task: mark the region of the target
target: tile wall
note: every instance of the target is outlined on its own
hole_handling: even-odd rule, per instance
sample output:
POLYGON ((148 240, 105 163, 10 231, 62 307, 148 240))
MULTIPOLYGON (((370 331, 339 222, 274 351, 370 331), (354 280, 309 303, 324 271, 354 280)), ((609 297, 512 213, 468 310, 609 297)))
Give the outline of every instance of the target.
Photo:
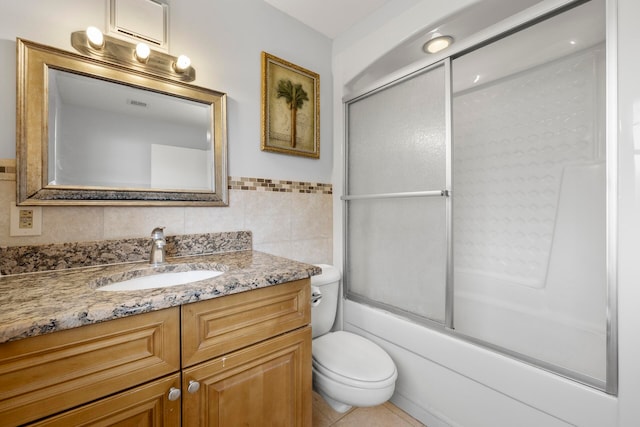
POLYGON ((42 208, 42 236, 13 237, 9 235, 10 207, 16 200, 15 159, 0 159, 0 246, 16 246, 143 237, 149 235, 155 226, 166 226, 165 234, 176 235, 248 230, 252 232, 254 249, 304 262, 315 263, 332 263, 332 184, 285 181, 257 178, 229 177, 229 195, 230 205, 226 207, 172 207, 54 206, 42 208))

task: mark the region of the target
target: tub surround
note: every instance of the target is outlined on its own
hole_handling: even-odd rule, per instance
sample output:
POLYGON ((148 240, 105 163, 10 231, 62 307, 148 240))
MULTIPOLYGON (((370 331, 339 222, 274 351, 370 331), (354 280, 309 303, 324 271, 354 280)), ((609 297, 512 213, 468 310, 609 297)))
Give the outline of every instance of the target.
POLYGON ((21 266, 21 259, 34 261, 26 263, 32 271, 0 277, 0 343, 11 341, 180 305, 214 298, 306 278, 322 273, 319 267, 251 250, 251 232, 181 236, 168 236, 168 264, 158 267, 151 267, 147 261, 150 239, 140 239, 9 248, 1 248, 0 259, 8 258, 9 249, 23 257, 12 260, 21 266), (162 272, 184 270, 192 268, 214 268, 225 272, 218 277, 178 286, 137 291, 99 292, 96 288, 109 282, 162 272), (97 265, 81 268, 64 268, 91 265, 85 263, 112 260, 106 265, 97 265), (43 265, 51 267, 47 272, 43 265), (95 259, 91 254, 100 254, 95 259))

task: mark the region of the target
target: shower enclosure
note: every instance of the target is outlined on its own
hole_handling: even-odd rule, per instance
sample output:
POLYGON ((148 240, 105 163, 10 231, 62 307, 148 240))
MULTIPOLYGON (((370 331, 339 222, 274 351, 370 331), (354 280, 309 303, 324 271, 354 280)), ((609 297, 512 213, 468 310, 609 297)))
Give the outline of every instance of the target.
POLYGON ((607 235, 612 209, 605 134, 605 51, 604 2, 594 0, 538 21, 482 46, 475 46, 346 101, 345 248, 345 292, 348 300, 372 305, 610 393, 616 393, 615 278, 610 267, 615 262, 614 244, 607 235))

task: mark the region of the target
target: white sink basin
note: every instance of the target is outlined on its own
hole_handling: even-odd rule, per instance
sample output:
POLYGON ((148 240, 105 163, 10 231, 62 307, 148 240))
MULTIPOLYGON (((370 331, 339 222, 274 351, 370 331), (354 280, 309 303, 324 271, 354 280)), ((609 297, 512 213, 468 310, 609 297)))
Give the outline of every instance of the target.
POLYGON ((190 270, 192 271, 172 272, 162 273, 144 276, 116 282, 106 285, 98 287, 97 290, 102 291, 129 291, 167 287, 186 284, 216 277, 223 274, 223 271, 209 270, 190 270))

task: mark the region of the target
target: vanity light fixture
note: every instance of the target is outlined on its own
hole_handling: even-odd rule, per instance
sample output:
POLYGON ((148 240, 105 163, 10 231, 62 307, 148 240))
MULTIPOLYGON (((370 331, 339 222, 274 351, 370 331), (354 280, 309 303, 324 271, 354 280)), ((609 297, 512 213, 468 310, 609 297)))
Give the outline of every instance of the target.
POLYGON ((434 54, 443 50, 450 46, 454 41, 453 37, 449 36, 441 36, 439 35, 426 42, 423 46, 423 50, 425 53, 434 54))
POLYGON ((146 43, 139 43, 135 44, 122 39, 104 35, 97 27, 90 27, 85 31, 76 31, 71 34, 71 45, 82 54, 102 60, 117 65, 123 65, 135 70, 153 74, 167 78, 188 82, 195 80, 195 70, 191 65, 190 59, 184 55, 177 57, 158 51, 152 51, 146 43))

